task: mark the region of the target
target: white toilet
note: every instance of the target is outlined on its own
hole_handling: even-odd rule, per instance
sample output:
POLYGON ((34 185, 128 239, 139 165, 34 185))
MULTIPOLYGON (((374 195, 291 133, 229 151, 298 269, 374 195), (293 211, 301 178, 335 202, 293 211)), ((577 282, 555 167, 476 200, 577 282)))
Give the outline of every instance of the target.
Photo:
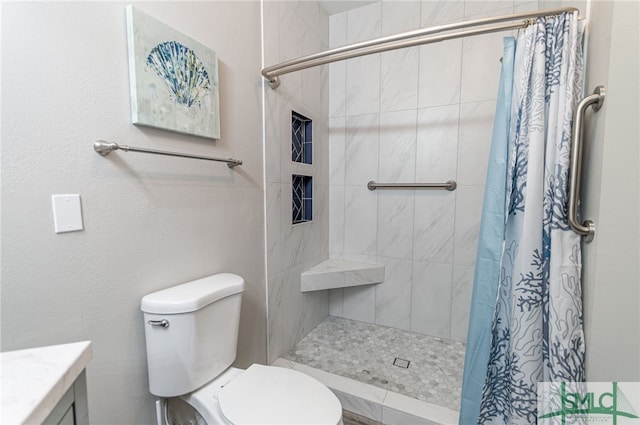
POLYGON ((339 400, 329 389, 318 381, 302 373, 290 369, 254 364, 245 370, 229 367, 235 359, 244 279, 237 275, 222 273, 179 285, 147 295, 141 300, 141 308, 144 314, 150 393, 162 398, 179 397, 195 408, 208 425, 229 424, 315 424, 342 425, 342 410, 339 400))

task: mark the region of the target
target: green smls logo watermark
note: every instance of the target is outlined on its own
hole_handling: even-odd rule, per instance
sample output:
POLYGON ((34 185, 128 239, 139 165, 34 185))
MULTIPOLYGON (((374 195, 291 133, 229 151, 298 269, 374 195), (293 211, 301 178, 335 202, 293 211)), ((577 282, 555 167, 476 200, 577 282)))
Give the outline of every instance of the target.
POLYGON ((573 382, 539 383, 538 390, 538 425, 604 424, 623 425, 629 424, 640 425, 640 418, 637 412, 640 408, 640 382, 624 383, 612 382, 608 383, 596 382, 579 383, 573 382))

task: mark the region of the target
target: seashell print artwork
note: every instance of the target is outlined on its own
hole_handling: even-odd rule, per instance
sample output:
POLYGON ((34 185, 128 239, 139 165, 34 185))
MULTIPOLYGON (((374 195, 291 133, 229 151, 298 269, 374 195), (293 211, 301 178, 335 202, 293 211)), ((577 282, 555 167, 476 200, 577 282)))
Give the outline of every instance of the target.
POLYGON ((209 77, 206 69, 195 53, 187 47, 175 41, 169 41, 158 45, 152 49, 146 61, 147 65, 157 73, 165 82, 174 100, 182 105, 201 107, 200 98, 206 94, 211 88, 209 77))
POLYGON ((136 124, 214 139, 220 139, 218 69, 217 56, 214 51, 132 6, 128 6, 126 10, 132 122, 136 124))

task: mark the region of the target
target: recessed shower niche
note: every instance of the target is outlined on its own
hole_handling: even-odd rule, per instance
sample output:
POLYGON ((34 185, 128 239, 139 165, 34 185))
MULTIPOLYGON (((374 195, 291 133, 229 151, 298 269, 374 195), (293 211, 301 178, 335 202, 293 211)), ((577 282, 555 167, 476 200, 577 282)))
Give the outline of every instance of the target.
POLYGON ((294 162, 306 164, 312 164, 312 120, 292 110, 291 118, 292 152, 292 161, 294 162))
POLYGON ((292 177, 292 224, 304 223, 312 221, 312 209, 313 179, 311 176, 297 175, 293 174, 292 177))
MULTIPOLYGON (((297 112, 292 110, 291 113, 291 162, 309 165, 312 165, 312 153, 313 149, 312 140, 312 120, 297 112)), ((292 174, 292 224, 304 223, 312 221, 313 176, 292 174)))

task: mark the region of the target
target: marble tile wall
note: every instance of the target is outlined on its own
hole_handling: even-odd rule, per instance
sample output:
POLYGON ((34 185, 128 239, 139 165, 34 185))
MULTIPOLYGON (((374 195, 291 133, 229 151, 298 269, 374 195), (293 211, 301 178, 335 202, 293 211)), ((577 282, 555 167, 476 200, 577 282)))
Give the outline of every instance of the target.
MULTIPOLYGON (((330 311, 332 315, 375 323, 461 341, 465 341, 486 171, 498 85, 504 33, 499 33, 437 43, 358 58, 329 65, 329 218, 329 254, 334 259, 377 262, 386 266, 385 283, 377 285, 330 290, 330 311), (454 179, 459 183, 457 191, 368 191, 367 181, 392 182, 439 182, 454 179)), ((537 8, 537 1, 383 1, 329 17, 329 45, 333 47, 399 32, 492 15, 499 15, 537 8)))
MULTIPOLYGON (((327 112, 329 108, 328 86, 329 70, 326 66, 281 76, 282 84, 276 91, 265 85, 264 92, 265 163, 266 191, 266 237, 268 312, 268 363, 272 362, 290 349, 329 314, 328 291, 300 292, 300 277, 302 272, 328 258, 329 232, 329 161, 327 112), (291 113, 292 109, 313 120, 313 165, 308 165, 291 162, 291 113), (291 225, 291 174, 313 175, 313 221, 291 225)), ((327 49, 329 42, 329 18, 316 1, 263 1, 263 38, 264 66, 268 66, 293 58, 327 49)))

